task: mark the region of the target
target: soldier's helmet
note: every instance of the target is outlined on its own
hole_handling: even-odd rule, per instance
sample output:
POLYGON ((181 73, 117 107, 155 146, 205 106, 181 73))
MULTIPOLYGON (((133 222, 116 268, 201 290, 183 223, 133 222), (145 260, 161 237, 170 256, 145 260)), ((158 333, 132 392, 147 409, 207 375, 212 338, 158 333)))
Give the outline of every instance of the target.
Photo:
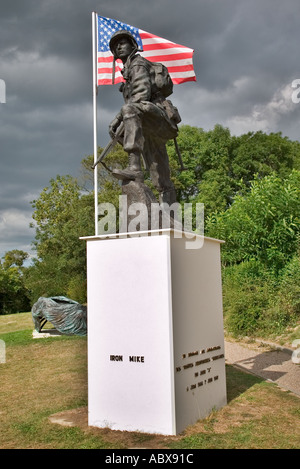
POLYGON ((116 55, 115 53, 115 49, 120 39, 125 37, 127 39, 130 41, 135 49, 138 50, 138 45, 134 37, 129 31, 125 30, 119 30, 113 34, 110 40, 109 45, 111 51, 114 56, 116 55))

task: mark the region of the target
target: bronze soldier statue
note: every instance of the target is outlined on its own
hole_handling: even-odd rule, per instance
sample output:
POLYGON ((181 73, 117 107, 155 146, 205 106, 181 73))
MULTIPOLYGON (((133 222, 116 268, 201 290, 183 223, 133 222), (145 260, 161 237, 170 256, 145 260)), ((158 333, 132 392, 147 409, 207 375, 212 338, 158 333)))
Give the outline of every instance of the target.
POLYGON ((110 47, 115 59, 121 59, 124 65, 122 72, 125 82, 121 84, 120 90, 123 94, 125 104, 109 126, 110 136, 114 137, 121 125, 124 129, 121 140, 124 150, 128 153, 129 161, 129 166, 125 170, 116 169, 112 172, 114 176, 124 181, 132 180, 143 182, 143 175, 141 164, 141 157, 150 175, 153 183, 159 194, 160 202, 166 202, 171 205, 176 199, 176 193, 170 177, 169 161, 165 143, 170 139, 176 138, 178 131, 177 125, 181 120, 177 110, 167 98, 172 92, 173 84, 166 68, 161 64, 153 64, 138 53, 138 46, 133 36, 128 31, 122 30, 117 32, 111 37, 110 47))

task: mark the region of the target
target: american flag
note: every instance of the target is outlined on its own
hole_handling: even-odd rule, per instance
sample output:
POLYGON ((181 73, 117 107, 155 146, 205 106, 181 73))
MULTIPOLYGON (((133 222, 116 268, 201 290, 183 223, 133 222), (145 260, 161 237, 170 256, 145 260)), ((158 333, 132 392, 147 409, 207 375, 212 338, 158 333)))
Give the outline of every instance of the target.
MULTIPOLYGON (((127 30, 133 35, 137 42, 140 54, 150 61, 163 63, 167 68, 174 84, 178 84, 189 81, 196 81, 196 78, 193 66, 193 49, 188 48, 144 31, 135 27, 113 19, 107 18, 97 15, 97 85, 112 85, 113 56, 109 47, 109 43, 112 35, 119 30, 127 30)), ((115 66, 115 79, 114 83, 119 83, 124 81, 121 71, 123 65, 121 61, 117 60, 115 66)))

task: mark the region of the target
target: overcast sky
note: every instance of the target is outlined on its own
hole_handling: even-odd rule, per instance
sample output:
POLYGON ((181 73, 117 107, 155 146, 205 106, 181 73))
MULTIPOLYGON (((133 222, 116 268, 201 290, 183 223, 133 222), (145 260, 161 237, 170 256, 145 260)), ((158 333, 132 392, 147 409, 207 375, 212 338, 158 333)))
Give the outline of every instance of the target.
MULTIPOLYGON (((153 0, 149 1, 135 0, 2 0, 0 20, 0 79, 6 83, 6 103, 0 103, 1 170, 0 175, 0 258, 7 250, 20 249, 30 252, 35 233, 29 226, 32 214, 31 201, 36 198, 52 177, 65 174, 78 175, 81 160, 93 152, 91 15, 94 10, 100 15, 116 19, 194 49, 194 64, 197 81, 174 86, 172 100, 179 109, 183 123, 209 130, 217 123, 229 128, 234 136, 250 131, 281 132, 293 140, 299 140, 300 105, 292 101, 292 94, 298 91, 291 87, 293 81, 300 78, 299 48, 300 40, 300 0, 153 0)), ((107 126, 122 105, 122 98, 117 86, 102 86, 98 93, 98 142, 102 147, 109 141, 107 126)))

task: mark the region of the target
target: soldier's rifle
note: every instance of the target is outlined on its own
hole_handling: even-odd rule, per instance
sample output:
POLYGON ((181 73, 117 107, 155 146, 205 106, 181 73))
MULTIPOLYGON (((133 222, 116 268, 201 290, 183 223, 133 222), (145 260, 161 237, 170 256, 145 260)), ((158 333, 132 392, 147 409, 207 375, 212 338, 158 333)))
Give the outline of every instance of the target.
POLYGON ((181 154, 176 137, 172 140, 174 140, 175 147, 178 157, 180 165, 180 169, 181 171, 185 171, 189 169, 184 166, 181 154))
POLYGON ((125 123, 121 122, 114 136, 106 146, 96 161, 92 166, 92 169, 96 169, 95 168, 98 164, 102 162, 102 161, 112 150, 119 141, 122 136, 124 132, 124 124, 125 123))

